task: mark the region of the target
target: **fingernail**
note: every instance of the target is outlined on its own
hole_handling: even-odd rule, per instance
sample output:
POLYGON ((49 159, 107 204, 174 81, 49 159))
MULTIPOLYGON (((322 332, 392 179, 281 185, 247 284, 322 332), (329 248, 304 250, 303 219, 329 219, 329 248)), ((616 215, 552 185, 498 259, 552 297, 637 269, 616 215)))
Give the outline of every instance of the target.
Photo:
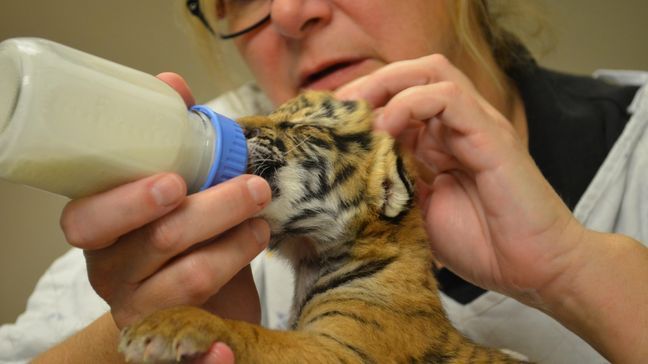
POLYGON ((161 206, 168 206, 174 204, 180 198, 183 193, 182 187, 175 176, 166 175, 156 180, 151 189, 151 192, 156 203, 161 206))
POLYGON ((261 219, 254 219, 249 222, 255 238, 258 244, 264 246, 268 243, 270 233, 268 223, 261 219))
POLYGON ((251 178, 247 181, 247 185, 250 193, 253 199, 257 205, 263 205, 267 203, 270 199, 271 195, 267 182, 260 177, 255 176, 251 178))

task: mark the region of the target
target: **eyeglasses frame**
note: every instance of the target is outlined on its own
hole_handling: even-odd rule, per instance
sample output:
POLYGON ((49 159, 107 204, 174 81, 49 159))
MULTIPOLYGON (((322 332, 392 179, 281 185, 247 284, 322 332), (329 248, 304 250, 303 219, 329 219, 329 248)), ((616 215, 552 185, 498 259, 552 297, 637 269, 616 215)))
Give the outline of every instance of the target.
POLYGON ((271 17, 270 13, 263 18, 257 22, 248 27, 236 32, 227 34, 216 33, 207 20, 205 16, 200 7, 199 0, 186 0, 186 6, 189 12, 201 22, 209 32, 213 35, 217 35, 221 39, 226 40, 235 38, 250 32, 255 29, 270 21, 271 17))

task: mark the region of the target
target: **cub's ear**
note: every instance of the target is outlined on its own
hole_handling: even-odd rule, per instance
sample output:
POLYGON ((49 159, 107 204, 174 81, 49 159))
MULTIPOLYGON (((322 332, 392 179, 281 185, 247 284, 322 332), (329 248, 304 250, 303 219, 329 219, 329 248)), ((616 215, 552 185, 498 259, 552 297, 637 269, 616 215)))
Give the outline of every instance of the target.
POLYGON ((414 187, 411 178, 406 171, 402 158, 395 152, 393 139, 389 138, 383 138, 377 152, 373 171, 371 173, 371 180, 369 188, 373 191, 378 191, 377 202, 381 217, 391 220, 398 220, 410 209, 413 199, 414 187))
POLYGON ((403 166, 403 162, 401 158, 397 156, 395 162, 389 166, 389 172, 383 182, 384 200, 383 208, 381 214, 385 217, 391 219, 396 219, 409 210, 413 199, 413 185, 403 166))

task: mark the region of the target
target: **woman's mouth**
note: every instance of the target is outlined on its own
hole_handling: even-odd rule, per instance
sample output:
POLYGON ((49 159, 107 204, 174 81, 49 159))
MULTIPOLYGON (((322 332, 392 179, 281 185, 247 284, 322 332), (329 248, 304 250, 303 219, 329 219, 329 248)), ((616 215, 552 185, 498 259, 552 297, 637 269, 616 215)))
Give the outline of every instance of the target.
POLYGON ((358 77, 369 73, 365 70, 367 64, 366 60, 362 60, 346 61, 334 63, 324 67, 322 67, 318 70, 310 73, 303 77, 300 88, 302 89, 321 90, 327 90, 332 91, 358 77))

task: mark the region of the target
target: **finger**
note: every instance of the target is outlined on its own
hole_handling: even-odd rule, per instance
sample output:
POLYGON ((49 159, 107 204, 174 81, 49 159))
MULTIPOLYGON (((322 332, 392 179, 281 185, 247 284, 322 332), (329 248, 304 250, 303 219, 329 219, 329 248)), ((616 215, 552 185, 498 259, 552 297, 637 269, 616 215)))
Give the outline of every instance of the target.
POLYGON ((358 79, 342 87, 336 92, 336 96, 343 99, 364 99, 368 101, 375 107, 383 106, 395 95, 408 88, 444 81, 451 81, 459 83, 468 88, 473 89, 471 82, 442 55, 436 54, 416 59, 397 62, 388 65, 367 76, 358 79))
POLYGON ((203 356, 195 361, 193 362, 196 364, 234 364, 235 360, 233 351, 225 344, 221 342, 217 342, 212 345, 207 353, 203 356))
POLYGON ((401 92, 391 99, 384 109, 382 113, 374 122, 374 127, 378 130, 383 130, 395 136, 400 135, 402 131, 411 126, 414 121, 421 121, 425 122, 437 117, 448 107, 452 97, 459 96, 459 90, 455 84, 448 82, 442 82, 429 85, 411 87, 401 92))
MULTIPOLYGON (((416 147, 414 154, 419 164, 419 168, 422 167, 435 174, 455 169, 462 169, 461 165, 447 146, 447 140, 453 137, 453 132, 443 125, 443 124, 438 118, 434 118, 427 123, 426 127, 421 129, 416 143, 413 143, 416 147)), ((426 177, 422 176, 428 182, 432 182, 431 175, 426 177)))
POLYGON ((189 196, 184 203, 171 213, 123 238, 119 243, 94 257, 96 269, 110 271, 117 267, 122 267, 111 275, 115 280, 135 284, 153 274, 174 257, 190 248, 195 244, 211 239, 240 224, 260 211, 269 203, 271 196, 270 188, 266 181, 256 175, 242 175, 204 191, 189 196))
MULTIPOLYGON (((414 120, 428 121, 437 118, 447 129, 443 142, 452 155, 472 171, 477 171, 495 167, 501 161, 509 159, 512 150, 523 148, 511 124, 493 108, 482 100, 474 97, 472 93, 466 92, 456 83, 446 81, 429 85, 412 87, 396 95, 385 107, 382 118, 375 121, 375 129, 383 129, 393 135, 398 135, 414 120)), ((428 133, 434 130, 427 128, 428 133)))
POLYGON ((416 150, 419 139, 419 135, 424 125, 420 122, 416 124, 412 123, 412 125, 404 130, 397 138, 398 145, 400 150, 412 153, 416 150))
POLYGON ((363 99, 369 102, 372 106, 377 107, 385 105, 389 100, 393 96, 401 91, 410 87, 424 85, 432 82, 436 82, 438 77, 428 66, 425 62, 419 59, 393 63, 381 68, 369 75, 358 79, 350 83, 336 91, 336 97, 343 99, 363 99))
POLYGON ((218 312, 219 316, 226 319, 250 322, 258 325, 261 321, 261 309, 259 301, 259 295, 254 280, 250 264, 248 264, 224 285, 220 287, 219 292, 211 297, 201 306, 211 312, 218 312), (245 302, 245 305, 241 306, 241 302, 245 302))
POLYGON ((265 248, 269 239, 269 227, 265 221, 258 219, 253 219, 236 227, 212 242, 197 249, 170 262, 163 268, 140 285, 137 290, 128 296, 118 298, 128 303, 115 319, 126 324, 157 309, 180 305, 201 305, 217 292, 257 255, 265 248))
POLYGON ((157 75, 157 79, 158 78, 166 83, 173 88, 180 94, 188 108, 195 104, 195 100, 186 81, 179 75, 175 73, 169 72, 165 72, 157 75))
MULTIPOLYGON (((425 125, 425 123, 419 120, 410 119, 403 127, 402 131, 399 127, 398 134, 389 133, 394 137, 397 138, 401 145, 412 146, 408 143, 413 142, 412 135, 417 134, 425 125), (409 129, 409 132, 405 133, 403 130, 409 129)), ((379 107, 374 110, 372 124, 372 128, 376 131, 385 131, 390 132, 389 128, 386 128, 382 125, 385 125, 384 116, 384 107, 379 107)))
POLYGON ((178 175, 165 173, 156 175, 136 181, 96 195, 71 201, 64 209, 61 217, 60 224, 68 242, 72 245, 84 249, 101 249, 112 243, 119 237, 166 214, 180 204, 186 195, 186 185, 183 179, 178 175))
POLYGON ((368 77, 372 77, 376 72, 360 77, 359 77, 335 90, 334 93, 335 97, 342 100, 354 100, 361 99, 361 89, 366 82, 368 77))

